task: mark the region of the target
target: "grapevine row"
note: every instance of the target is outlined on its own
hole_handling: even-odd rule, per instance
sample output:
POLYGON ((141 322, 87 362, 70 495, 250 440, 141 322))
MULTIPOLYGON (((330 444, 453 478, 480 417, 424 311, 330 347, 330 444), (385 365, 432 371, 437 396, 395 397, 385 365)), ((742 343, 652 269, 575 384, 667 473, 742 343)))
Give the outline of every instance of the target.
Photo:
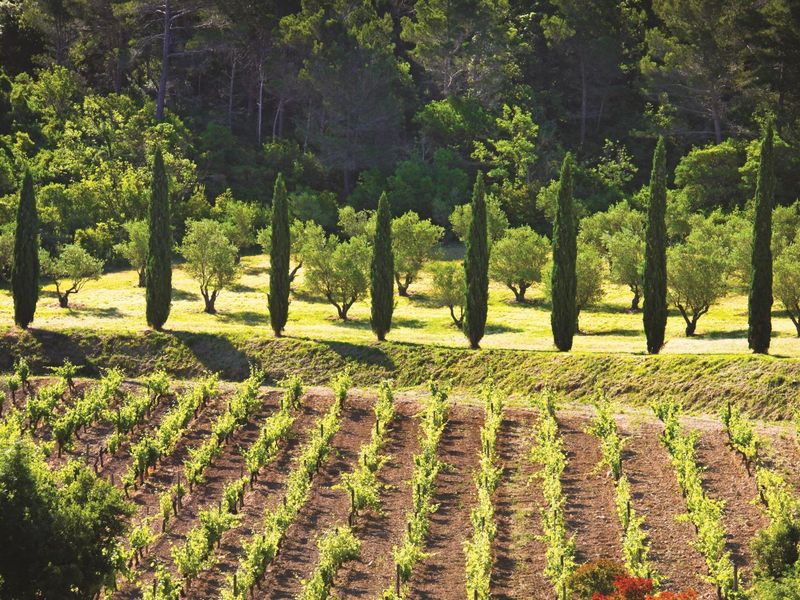
POLYGON ((722 520, 722 515, 725 503, 721 500, 709 498, 702 487, 702 468, 697 462, 695 445, 699 434, 695 430, 687 435, 683 434, 679 420, 680 406, 669 400, 656 402, 653 407, 655 414, 664 423, 664 432, 661 437, 662 442, 669 452, 679 486, 686 502, 689 520, 694 524, 697 536, 695 546, 705 559, 709 573, 709 579, 717 588, 718 596, 731 600, 739 597, 739 581, 729 553, 725 548, 726 540, 726 533, 722 520))
POLYGON ((377 400, 374 407, 376 422, 370 441, 361 448, 356 469, 342 475, 341 482, 333 487, 347 491, 350 501, 350 509, 347 526, 338 526, 323 534, 318 541, 319 557, 315 568, 310 578, 303 581, 302 589, 298 597, 301 600, 324 600, 330 597, 330 591, 335 575, 343 564, 358 557, 360 553, 360 542, 352 531, 353 524, 360 511, 367 508, 379 511, 381 485, 378 479, 378 473, 388 459, 380 454, 388 439, 389 427, 395 416, 395 409, 392 391, 388 382, 384 381, 380 385, 377 400))
POLYGON ((625 440, 619 435, 617 424, 612 413, 610 402, 603 397, 595 405, 597 415, 588 429, 587 432, 599 438, 602 454, 601 464, 609 468, 615 483, 615 503, 622 530, 622 550, 625 563, 629 571, 637 577, 657 579, 653 568, 648 560, 649 546, 646 533, 643 529, 644 518, 637 515, 632 506, 630 483, 622 468, 622 454, 625 440))
POLYGON ((749 475, 751 466, 758 461, 759 453, 759 449, 761 442, 755 433, 753 426, 743 415, 739 407, 731 404, 729 400, 727 406, 721 410, 721 417, 722 421, 725 426, 730 446, 742 456, 749 475))
POLYGON ((311 437, 302 450, 289 476, 283 501, 276 508, 265 511, 265 518, 262 530, 245 543, 245 552, 235 573, 228 581, 228 587, 223 591, 222 598, 244 600, 254 587, 260 584, 267 567, 277 555, 282 541, 286 532, 307 500, 313 479, 319 467, 328 455, 332 438, 341 426, 341 414, 351 382, 348 373, 343 373, 333 384, 335 400, 328 412, 316 422, 311 437))
POLYGON ((406 516, 406 529, 401 543, 393 548, 396 576, 394 587, 385 590, 383 596, 384 600, 404 598, 407 596, 407 583, 416 564, 425 557, 424 546, 430 524, 429 516, 439 508, 432 502, 435 491, 435 481, 443 464, 437 456, 437 449, 449 416, 448 389, 431 382, 431 392, 421 416, 422 432, 420 442, 420 451, 414 458, 414 468, 411 481, 412 499, 412 508, 406 516))
POLYGON ((478 501, 471 513, 473 532, 472 538, 464 542, 464 549, 466 561, 466 589, 468 598, 485 600, 490 598, 491 576, 493 562, 491 547, 496 534, 496 527, 492 497, 498 485, 503 469, 497 464, 496 445, 497 436, 502 422, 504 403, 503 397, 490 385, 484 392, 485 412, 485 421, 481 431, 480 465, 475 477, 478 501))
POLYGON ((569 580, 576 567, 574 535, 569 537, 566 530, 564 509, 566 498, 561 486, 561 478, 567 462, 563 440, 559 433, 556 417, 555 398, 551 393, 545 392, 539 396, 536 404, 541 416, 534 432, 533 460, 542 466, 537 474, 542 480, 542 489, 544 497, 544 505, 542 509, 542 540, 546 545, 546 562, 544 574, 553 586, 559 599, 566 600, 569 596, 569 580))
POLYGON ((114 425, 114 430, 107 443, 107 451, 112 455, 116 453, 124 441, 128 439, 137 426, 142 425, 151 412, 170 392, 170 380, 165 371, 157 371, 143 380, 145 391, 137 395, 133 394, 128 394, 115 411, 109 411, 105 418, 114 425))

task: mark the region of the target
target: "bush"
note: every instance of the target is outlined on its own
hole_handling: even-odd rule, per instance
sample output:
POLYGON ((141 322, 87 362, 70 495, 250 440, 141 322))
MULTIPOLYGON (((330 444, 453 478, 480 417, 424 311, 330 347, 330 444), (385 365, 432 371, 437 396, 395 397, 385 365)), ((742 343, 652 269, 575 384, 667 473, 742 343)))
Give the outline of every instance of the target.
POLYGON ((582 600, 592 600, 594 594, 615 594, 615 582, 618 578, 627 576, 627 571, 621 562, 605 559, 598 559, 584 564, 575 571, 571 578, 569 586, 573 593, 575 598, 582 600))
POLYGON ((800 543, 800 529, 797 524, 787 519, 777 519, 772 522, 770 526, 758 532, 751 544, 754 564, 754 573, 759 577, 780 578, 793 569, 798 559, 798 543, 800 543))

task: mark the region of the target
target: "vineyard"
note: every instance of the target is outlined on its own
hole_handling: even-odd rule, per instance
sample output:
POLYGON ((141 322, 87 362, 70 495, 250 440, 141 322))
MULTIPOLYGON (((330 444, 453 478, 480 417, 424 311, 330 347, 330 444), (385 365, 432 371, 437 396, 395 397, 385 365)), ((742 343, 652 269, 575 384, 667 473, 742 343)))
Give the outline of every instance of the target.
POLYGON ((266 387, 264 373, 254 367, 245 381, 233 385, 212 375, 195 381, 178 381, 159 371, 135 380, 112 368, 93 381, 77 377, 78 368, 68 362, 36 378, 23 361, 3 381, 2 425, 34 440, 52 469, 76 469, 81 464, 118 488, 130 504, 129 530, 115 542, 115 571, 96 594, 106 598, 164 600, 182 598, 371 598, 536 598, 646 598, 772 598, 764 548, 800 516, 800 453, 795 424, 755 422, 730 402, 716 415, 686 415, 675 397, 657 398, 647 410, 626 409, 601 391, 574 403, 548 391, 529 397, 509 397, 487 381, 481 396, 465 397, 436 382, 424 390, 398 391, 389 380, 372 389, 355 389, 347 371, 335 375, 329 388, 308 387, 296 376, 266 387))

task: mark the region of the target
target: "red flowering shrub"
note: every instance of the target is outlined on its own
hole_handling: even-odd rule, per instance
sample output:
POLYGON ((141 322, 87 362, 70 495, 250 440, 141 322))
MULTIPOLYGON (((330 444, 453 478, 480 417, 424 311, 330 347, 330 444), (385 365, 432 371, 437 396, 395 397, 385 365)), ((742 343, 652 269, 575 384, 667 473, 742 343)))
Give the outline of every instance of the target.
POLYGON ((669 592, 660 592, 655 595, 651 594, 653 587, 653 581, 650 579, 625 576, 620 576, 614 579, 615 591, 611 594, 594 593, 591 600, 697 600, 697 594, 692 590, 677 593, 669 592))

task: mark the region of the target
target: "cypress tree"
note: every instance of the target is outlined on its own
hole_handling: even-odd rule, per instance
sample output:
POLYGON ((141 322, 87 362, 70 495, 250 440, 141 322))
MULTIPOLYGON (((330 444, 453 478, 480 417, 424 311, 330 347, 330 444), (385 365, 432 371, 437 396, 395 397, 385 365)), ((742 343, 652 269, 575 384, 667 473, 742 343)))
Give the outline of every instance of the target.
POLYGON ((666 160, 664 139, 660 136, 654 152, 650 183, 650 193, 646 231, 646 244, 645 248, 643 321, 647 342, 647 351, 652 354, 658 353, 664 344, 668 310, 667 303, 666 238, 666 160))
POLYGON ((488 306, 488 272, 489 258, 487 220, 483 174, 479 171, 474 186, 471 207, 471 217, 466 244, 466 254, 464 263, 466 286, 466 298, 463 322, 463 330, 470 343, 472 349, 479 349, 479 343, 484 335, 488 306))
POLYGON ((383 341, 391 328, 392 315, 394 306, 394 260, 392 248, 391 215, 387 196, 385 192, 380 197, 377 210, 372 260, 371 265, 371 323, 372 329, 379 341, 383 341))
POLYGON ((23 181, 17 214, 11 281, 14 305, 14 318, 17 325, 24 329, 33 321, 39 294, 39 274, 40 268, 38 256, 38 242, 39 224, 32 175, 26 170, 23 181))
POLYGON ((773 155, 773 131, 770 123, 761 146, 760 160, 755 199, 755 211, 753 229, 753 242, 751 260, 751 273, 748 308, 749 321, 748 338, 749 347, 756 353, 767 353, 770 345, 771 329, 772 286, 773 282, 771 245, 773 200, 775 188, 775 181, 773 155))
POLYGON ((552 305, 551 326, 555 345, 561 351, 567 351, 571 349, 576 328, 577 316, 576 292, 577 288, 576 270, 577 248, 577 232, 573 196, 572 156, 567 152, 562 165, 555 218, 553 226, 553 263, 551 275, 552 305))
POLYGON ((149 243, 146 267, 146 316, 148 325, 160 332, 169 315, 171 304, 171 266, 172 244, 170 212, 167 176, 161 150, 157 148, 154 156, 150 206, 149 207, 149 243))
POLYGON ((280 337, 287 322, 290 286, 289 271, 290 243, 290 230, 287 195, 283 177, 280 172, 275 181, 272 205, 271 222, 270 279, 270 289, 268 300, 271 326, 276 336, 280 337))

